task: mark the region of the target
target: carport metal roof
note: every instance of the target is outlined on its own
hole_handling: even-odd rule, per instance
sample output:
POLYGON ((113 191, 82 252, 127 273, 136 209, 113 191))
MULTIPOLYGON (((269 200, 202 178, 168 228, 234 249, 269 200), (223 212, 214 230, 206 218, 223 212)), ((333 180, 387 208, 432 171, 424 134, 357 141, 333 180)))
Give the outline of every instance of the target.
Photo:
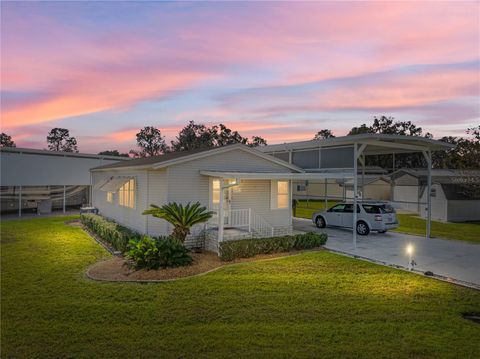
POLYGON ((440 141, 417 136, 393 135, 385 134, 361 134, 357 135, 352 135, 319 140, 304 141, 264 146, 258 149, 267 153, 278 152, 282 152, 294 150, 301 150, 342 146, 352 146, 355 144, 366 145, 362 153, 367 156, 370 155, 432 151, 443 150, 453 148, 454 145, 440 141))

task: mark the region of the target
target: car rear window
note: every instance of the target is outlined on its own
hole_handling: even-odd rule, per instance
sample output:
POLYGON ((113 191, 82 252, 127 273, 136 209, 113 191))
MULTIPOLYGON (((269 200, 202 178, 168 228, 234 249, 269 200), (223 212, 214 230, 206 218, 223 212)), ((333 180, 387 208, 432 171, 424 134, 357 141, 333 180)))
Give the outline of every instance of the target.
POLYGON ((381 211, 384 213, 395 213, 395 209, 392 206, 388 205, 384 205, 380 206, 381 211))
POLYGON ((375 205, 362 205, 366 213, 371 214, 380 214, 381 212, 380 207, 375 205))

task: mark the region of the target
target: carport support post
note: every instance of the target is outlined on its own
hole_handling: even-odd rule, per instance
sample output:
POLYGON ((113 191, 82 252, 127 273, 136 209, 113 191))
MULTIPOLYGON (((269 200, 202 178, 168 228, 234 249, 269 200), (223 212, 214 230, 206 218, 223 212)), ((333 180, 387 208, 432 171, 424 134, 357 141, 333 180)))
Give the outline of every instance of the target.
POLYGON ((357 238, 356 226, 357 220, 357 202, 358 180, 358 173, 357 175, 358 167, 358 150, 357 143, 354 143, 354 175, 353 202, 353 222, 352 226, 353 232, 353 248, 356 249, 357 245, 356 246, 357 238))
POLYGON ((426 234, 426 238, 430 238, 431 236, 431 195, 432 179, 431 174, 432 164, 431 155, 431 151, 423 151, 423 154, 427 162, 428 171, 427 184, 427 217, 426 234))
POLYGON ((63 188, 63 213, 66 213, 66 185, 64 185, 63 188))
POLYGON ((326 177, 324 180, 324 202, 325 210, 329 209, 328 208, 327 192, 328 186, 328 181, 327 183, 328 179, 326 177))
POLYGON ((18 216, 21 217, 22 215, 22 186, 19 186, 19 193, 18 210, 18 216))
POLYGON ((362 155, 360 158, 360 159, 362 166, 362 182, 361 186, 362 192, 362 199, 364 198, 364 194, 365 178, 365 156, 362 155))
POLYGON ((354 171, 353 177, 354 181, 353 214, 353 221, 352 225, 353 233, 353 246, 355 250, 356 248, 357 236, 356 227, 358 214, 357 216, 357 208, 358 186, 358 161, 363 152, 367 146, 367 144, 361 144, 360 148, 358 148, 358 144, 354 142, 354 161, 353 165, 354 165, 353 171, 354 171))

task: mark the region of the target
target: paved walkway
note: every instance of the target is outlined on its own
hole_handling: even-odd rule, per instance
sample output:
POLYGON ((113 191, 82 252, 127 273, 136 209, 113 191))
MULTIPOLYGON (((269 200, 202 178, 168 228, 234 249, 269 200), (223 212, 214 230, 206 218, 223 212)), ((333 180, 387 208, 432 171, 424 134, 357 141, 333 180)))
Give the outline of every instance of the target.
POLYGON ((414 249, 413 258, 416 263, 415 269, 423 272, 430 271, 435 274, 475 284, 480 286, 480 245, 468 242, 433 238, 427 239, 423 237, 392 232, 382 234, 372 233, 367 236, 357 236, 357 250, 353 249, 352 230, 327 228, 319 230, 310 220, 294 219, 294 230, 325 232, 329 235, 326 248, 364 257, 370 259, 396 265, 407 267, 409 259, 406 250, 407 244, 412 244, 414 249))

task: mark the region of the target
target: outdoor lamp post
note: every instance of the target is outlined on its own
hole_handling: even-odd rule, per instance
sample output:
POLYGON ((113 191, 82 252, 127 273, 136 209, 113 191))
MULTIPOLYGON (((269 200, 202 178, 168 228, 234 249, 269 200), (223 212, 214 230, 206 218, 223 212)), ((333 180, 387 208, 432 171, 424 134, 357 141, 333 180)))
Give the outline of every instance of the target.
POLYGON ((412 258, 413 250, 413 246, 410 244, 408 244, 406 250, 407 253, 409 257, 408 268, 409 270, 413 270, 414 262, 412 258))

